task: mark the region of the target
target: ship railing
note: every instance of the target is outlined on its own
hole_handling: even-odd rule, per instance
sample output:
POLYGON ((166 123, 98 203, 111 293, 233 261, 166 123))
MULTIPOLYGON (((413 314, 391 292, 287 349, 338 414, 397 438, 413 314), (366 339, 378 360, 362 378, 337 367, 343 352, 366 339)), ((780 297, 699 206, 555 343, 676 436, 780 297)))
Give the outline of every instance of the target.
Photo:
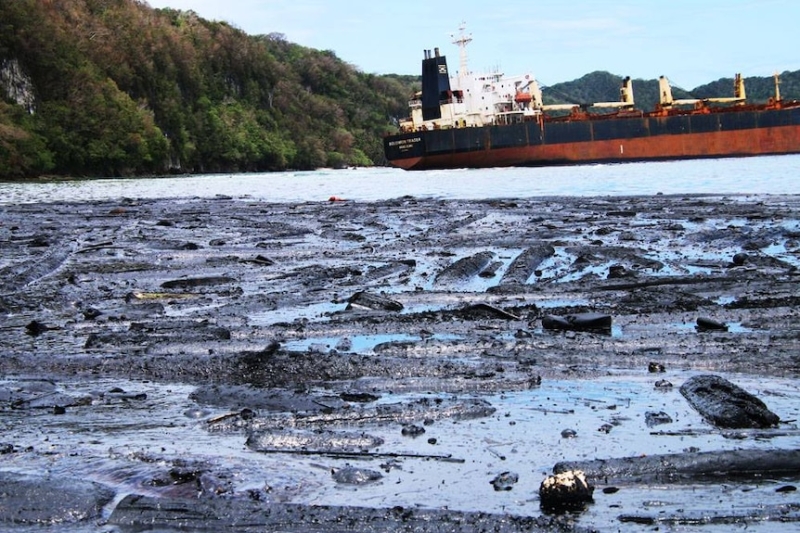
POLYGON ((714 97, 710 98, 703 99, 704 102, 717 103, 741 103, 746 102, 746 99, 741 97, 714 97))
POLYGON ((580 106, 576 104, 549 104, 547 105, 543 105, 542 108, 543 111, 570 111, 575 108, 580 106))
POLYGON ((633 109, 634 105, 630 103, 626 102, 595 102, 591 104, 590 103, 589 107, 610 108, 633 109))
POLYGON ((510 111, 506 112, 502 112, 496 114, 495 124, 500 125, 507 125, 521 123, 523 122, 525 117, 523 111, 510 111))

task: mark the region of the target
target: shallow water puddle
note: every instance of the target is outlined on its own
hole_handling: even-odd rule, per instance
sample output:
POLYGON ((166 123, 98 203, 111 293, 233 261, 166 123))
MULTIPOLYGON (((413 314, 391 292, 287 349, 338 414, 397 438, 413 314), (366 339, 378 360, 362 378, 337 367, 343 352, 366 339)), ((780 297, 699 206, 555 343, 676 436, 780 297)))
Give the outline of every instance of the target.
POLYGON ((254 326, 268 326, 277 323, 288 323, 303 319, 319 321, 327 319, 332 313, 343 310, 347 304, 329 302, 322 302, 305 306, 290 306, 282 308, 260 312, 255 312, 248 314, 248 322, 254 326))
MULTIPOLYGON (((753 333, 753 329, 745 326, 739 322, 723 322, 728 330, 710 330, 704 331, 698 328, 696 322, 692 321, 686 322, 678 322, 671 324, 658 324, 658 328, 665 331, 673 331, 682 334, 711 334, 730 333, 734 334, 739 333, 753 333)), ((637 326, 630 328, 640 330, 657 327, 655 326, 637 326)))
POLYGON ((344 352, 361 353, 374 353, 375 347, 385 343, 401 343, 406 342, 417 343, 428 339, 436 341, 457 340, 463 338, 459 335, 435 334, 424 337, 418 335, 404 334, 376 334, 374 335, 361 335, 341 337, 316 337, 286 342, 282 347, 291 351, 306 351, 318 353, 327 353, 333 350, 344 352))

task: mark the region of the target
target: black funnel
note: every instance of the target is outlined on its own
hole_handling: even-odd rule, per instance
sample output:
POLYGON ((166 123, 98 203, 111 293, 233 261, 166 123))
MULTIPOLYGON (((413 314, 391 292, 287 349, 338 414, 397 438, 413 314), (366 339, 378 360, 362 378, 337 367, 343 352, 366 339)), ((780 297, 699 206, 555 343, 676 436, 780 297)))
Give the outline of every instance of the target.
POLYGON ((448 99, 450 94, 450 90, 449 75, 445 56, 439 56, 437 48, 435 56, 429 57, 429 52, 426 53, 426 57, 422 63, 422 108, 423 120, 433 120, 441 118, 440 101, 448 99))

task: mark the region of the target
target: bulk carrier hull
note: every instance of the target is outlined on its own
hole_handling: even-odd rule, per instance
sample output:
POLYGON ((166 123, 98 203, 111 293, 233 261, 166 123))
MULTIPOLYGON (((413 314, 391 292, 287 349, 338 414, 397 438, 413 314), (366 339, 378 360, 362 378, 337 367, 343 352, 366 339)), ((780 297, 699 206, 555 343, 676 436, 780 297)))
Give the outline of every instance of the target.
POLYGON ((748 111, 736 109, 705 114, 577 120, 524 122, 516 124, 418 131, 388 136, 384 139, 385 155, 392 165, 408 170, 518 166, 540 166, 594 163, 786 154, 800 152, 800 106, 787 108, 748 111))
POLYGON ((747 103, 742 75, 735 75, 733 96, 699 99, 674 99, 667 77, 659 78, 659 102, 653 111, 645 112, 635 108, 632 79, 623 79, 618 102, 544 105, 541 89, 532 75, 506 76, 500 72, 476 73, 469 71, 466 60, 466 45, 472 40, 461 26, 462 34, 453 42, 460 47, 460 71, 451 76, 445 56, 426 50, 422 65, 422 89, 409 100, 410 117, 399 123, 400 132, 384 137, 385 156, 390 164, 408 170, 556 165, 800 153, 800 101, 783 101, 780 95, 779 80, 775 74, 775 95, 765 104, 747 103))

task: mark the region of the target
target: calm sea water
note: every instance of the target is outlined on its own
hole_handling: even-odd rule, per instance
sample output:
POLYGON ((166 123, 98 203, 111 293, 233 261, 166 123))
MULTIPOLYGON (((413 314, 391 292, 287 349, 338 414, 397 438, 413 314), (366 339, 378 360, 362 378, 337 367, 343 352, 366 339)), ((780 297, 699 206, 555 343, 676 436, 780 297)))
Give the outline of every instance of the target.
POLYGON ((297 202, 326 200, 333 196, 349 200, 372 201, 407 196, 452 199, 523 198, 546 196, 598 196, 705 193, 716 194, 800 194, 800 155, 574 166, 570 167, 520 168, 410 172, 389 168, 330 170, 252 174, 228 174, 155 178, 82 180, 53 183, 0 183, 0 203, 60 202, 125 198, 162 198, 232 196, 274 202, 297 202))

